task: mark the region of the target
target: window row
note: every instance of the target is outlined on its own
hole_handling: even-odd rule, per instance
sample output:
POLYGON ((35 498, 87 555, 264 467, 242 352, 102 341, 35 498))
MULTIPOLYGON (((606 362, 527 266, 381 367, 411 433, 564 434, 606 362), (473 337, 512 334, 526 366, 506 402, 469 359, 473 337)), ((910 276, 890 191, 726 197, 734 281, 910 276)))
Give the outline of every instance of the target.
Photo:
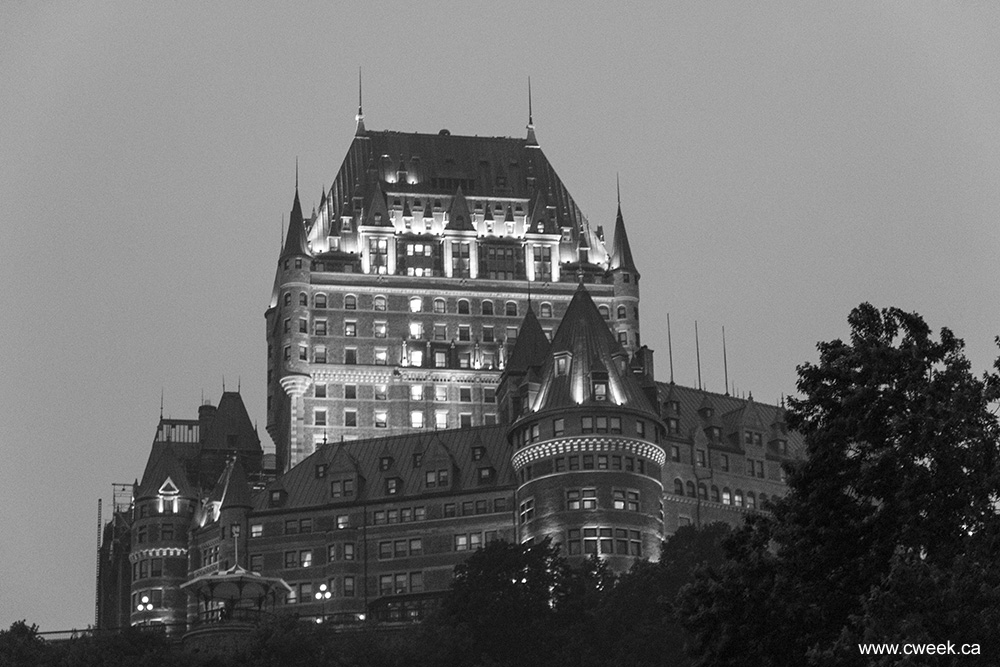
POLYGON ((163 558, 152 558, 150 559, 142 559, 132 564, 132 580, 134 581, 151 577, 159 577, 163 576, 163 558))
MULTIPOLYGON (((568 510, 593 510, 598 508, 598 496, 596 488, 585 488, 581 489, 567 489, 565 493, 566 502, 564 507, 568 510)), ((618 510, 624 510, 636 512, 640 511, 640 494, 637 490, 623 489, 612 489, 611 508, 618 510)))
MULTIPOLYGON (((429 298, 413 296, 408 299, 406 309, 410 313, 427 312, 444 314, 449 312, 447 300, 443 298, 429 298)), ((492 300, 481 300, 478 305, 478 315, 499 315, 515 317, 519 316, 519 307, 517 301, 505 301, 500 309, 492 300)), ((300 292, 295 297, 291 291, 283 294, 283 304, 286 308, 292 306, 294 300, 297 305, 303 307, 309 307, 309 295, 305 292, 300 292)), ((313 308, 321 310, 335 307, 331 296, 324 293, 316 293, 313 297, 313 308)), ((388 301, 385 295, 375 295, 370 302, 370 308, 377 312, 388 312, 388 301)), ((462 298, 457 301, 452 312, 459 314, 472 314, 472 300, 462 298)), ((359 310, 358 295, 348 294, 343 297, 343 310, 359 310)), ((407 249, 408 256, 427 255, 428 245, 410 244, 407 249)), ((539 316, 543 318, 552 318, 554 313, 552 303, 542 302, 539 306, 539 316)), ((454 258, 460 262, 468 257, 467 246, 463 251, 460 247, 459 254, 454 258)), ((425 267, 420 267, 424 272, 429 273, 425 267)), ((408 267, 414 270, 413 276, 417 267, 408 267)))
POLYGON ((426 520, 426 508, 422 506, 383 510, 377 510, 372 513, 372 521, 374 525, 379 525, 403 523, 426 520))
POLYGON ((584 454, 580 455, 571 455, 544 460, 523 467, 519 472, 520 482, 524 483, 542 475, 569 471, 588 470, 622 470, 643 475, 649 474, 653 475, 657 473, 651 463, 648 467, 646 460, 640 457, 600 454, 584 454))
POLYGON ((506 498, 500 497, 492 500, 492 504, 488 499, 481 499, 473 501, 464 501, 461 503, 445 503, 443 510, 443 517, 448 518, 460 516, 469 516, 487 514, 491 512, 491 506, 493 513, 500 513, 508 511, 508 504, 506 498))
MULTIPOLYGON (((521 447, 538 441, 543 438, 543 426, 545 426, 544 437, 561 437, 566 435, 566 418, 559 417, 552 420, 550 424, 533 423, 514 433, 515 445, 521 447)), ((579 423, 579 433, 586 434, 624 434, 622 417, 612 416, 581 416, 579 423)), ((656 427, 641 419, 635 419, 633 423, 636 437, 645 439, 651 430, 655 441, 659 441, 656 427)), ((577 426, 576 420, 571 420, 571 427, 577 426)), ((571 433, 577 432, 571 428, 571 433)))
MULTIPOLYGON (((332 386, 343 386, 343 399, 354 400, 371 397, 375 400, 388 400, 388 386, 384 384, 371 385, 371 392, 368 391, 368 385, 345 384, 332 386)), ((432 398, 436 402, 449 402, 449 396, 448 385, 441 384, 428 386, 420 384, 409 385, 408 392, 409 400, 416 401, 428 400, 432 398)), ((327 383, 318 383, 313 386, 313 395, 317 398, 327 398, 332 396, 327 383)), ((458 387, 458 402, 473 402, 473 388, 469 386, 458 387)), ((496 402, 496 388, 490 386, 482 388, 482 402, 491 404, 496 402)))
POLYGON ((382 560, 418 556, 423 555, 422 538, 407 538, 409 539, 389 540, 379 542, 378 549, 378 558, 382 560))
MULTIPOLYGON (((472 413, 458 413, 456 422, 448 410, 438 410, 433 413, 434 420, 433 429, 445 429, 458 427, 469 428, 475 425, 472 413)), ((376 409, 372 411, 371 423, 363 425, 378 428, 389 428, 389 411, 376 409)), ((362 426, 359 416, 359 411, 355 409, 345 409, 343 413, 343 420, 342 425, 347 428, 356 428, 362 426)), ((427 427, 426 413, 421 410, 414 410, 409 412, 409 428, 423 428, 427 427)), ((332 426, 327 409, 314 409, 313 414, 313 426, 332 426)), ((483 425, 495 425, 498 417, 494 414, 484 414, 483 419, 483 425)), ((316 436, 319 440, 317 444, 325 444, 324 436, 316 436)))
POLYGON ((171 523, 163 523, 158 526, 159 530, 157 535, 151 534, 149 526, 144 525, 136 527, 136 543, 143 544, 154 540, 161 541, 167 541, 174 540, 177 533, 175 529, 175 524, 171 523))
MULTIPOLYGON (((314 587, 312 582, 289 583, 291 590, 285 597, 285 604, 305 604, 317 602, 315 595, 320 589, 319 585, 314 587)), ((334 597, 341 597, 352 598, 356 596, 356 578, 352 575, 347 575, 341 578, 330 578, 326 583, 328 592, 334 597)))
POLYGON ((498 531, 485 531, 485 533, 481 532, 476 532, 455 534, 453 540, 454 549, 456 552, 461 551, 475 551, 487 544, 499 540, 499 535, 498 531))
POLYGON ((769 498, 765 493, 755 494, 752 490, 745 493, 739 488, 732 492, 727 486, 720 489, 714 485, 709 488, 705 483, 698 483, 697 488, 694 482, 690 481, 684 482, 678 478, 674 479, 674 494, 707 500, 718 503, 751 509, 755 509, 759 506, 765 510, 769 498))
MULTIPOLYGON (((765 464, 763 460, 748 459, 745 462, 745 475, 765 479, 765 464)), ((710 467, 716 467, 723 472, 728 472, 731 470, 730 459, 730 455, 719 453, 714 460, 714 464, 710 467)), ((694 463, 699 467, 709 467, 710 459, 707 451, 703 449, 696 449, 694 452, 694 463)), ((676 445, 671 445, 670 452, 670 457, 673 462, 681 462, 681 457, 680 446, 676 445)))
POLYGON ((606 527, 585 527, 581 529, 571 529, 567 531, 566 549, 569 555, 624 555, 639 558, 643 557, 642 548, 642 543, 640 531, 606 527))

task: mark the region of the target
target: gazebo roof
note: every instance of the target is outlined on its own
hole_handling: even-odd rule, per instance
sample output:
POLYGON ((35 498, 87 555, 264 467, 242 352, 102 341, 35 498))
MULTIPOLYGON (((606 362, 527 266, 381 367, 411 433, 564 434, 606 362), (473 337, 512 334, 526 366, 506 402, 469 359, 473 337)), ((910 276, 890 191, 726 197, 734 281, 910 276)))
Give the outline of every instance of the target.
POLYGON ((196 594, 200 597, 215 600, 259 600, 274 592, 281 590, 289 594, 293 590, 283 579, 275 577, 265 577, 236 565, 226 570, 202 575, 181 584, 181 588, 196 594))

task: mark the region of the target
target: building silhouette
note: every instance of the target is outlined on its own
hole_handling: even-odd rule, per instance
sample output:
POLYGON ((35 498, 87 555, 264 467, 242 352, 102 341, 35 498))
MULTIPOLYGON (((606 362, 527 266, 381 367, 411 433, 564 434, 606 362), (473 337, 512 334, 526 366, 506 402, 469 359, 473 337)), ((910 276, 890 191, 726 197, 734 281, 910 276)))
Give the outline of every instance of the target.
POLYGON ((640 339, 638 273, 619 204, 610 250, 601 227, 592 228, 541 151, 531 122, 525 139, 367 131, 359 108, 357 132, 339 171, 312 214, 304 217, 297 186, 267 311, 267 429, 275 445, 275 456, 266 456, 238 392, 224 392, 218 406, 202 405, 195 420, 161 419, 145 470, 128 509, 116 512, 100 553, 99 619, 106 626, 159 622, 179 632, 232 611, 211 593, 214 573, 246 578, 255 572, 288 586, 257 602, 257 609, 284 609, 317 620, 399 622, 420 619, 449 586, 454 566, 491 539, 525 542, 551 539, 572 560, 603 558, 613 571, 625 572, 637 558, 657 559, 661 541, 682 525, 738 521, 784 491, 781 463, 800 455, 801 439, 785 425, 782 408, 654 380, 653 353, 640 339), (199 597, 184 585, 209 580, 199 597))

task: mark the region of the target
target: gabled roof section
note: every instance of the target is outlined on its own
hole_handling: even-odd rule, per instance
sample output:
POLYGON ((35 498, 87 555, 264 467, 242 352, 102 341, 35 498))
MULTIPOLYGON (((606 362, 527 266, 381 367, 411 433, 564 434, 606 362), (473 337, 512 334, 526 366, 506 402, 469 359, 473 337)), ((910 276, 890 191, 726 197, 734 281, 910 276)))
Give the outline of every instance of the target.
POLYGON ((533 308, 529 305, 528 309, 519 329, 517 339, 506 365, 506 373, 526 373, 530 368, 542 366, 546 361, 550 348, 550 343, 535 315, 533 308))
POLYGON ((281 258, 293 256, 311 256, 307 243, 305 226, 299 197, 298 188, 296 187, 294 199, 289 218, 289 223, 284 246, 281 254, 281 258))
POLYGON ((223 485, 221 497, 221 510, 235 508, 249 508, 253 506, 248 480, 244 469, 238 458, 228 464, 220 481, 223 485))
POLYGON ((388 210, 384 193, 382 190, 380 183, 376 182, 367 209, 363 224, 367 226, 386 227, 393 227, 392 222, 388 210))
POLYGON ((265 492, 254 495, 255 511, 269 510, 269 496, 272 491, 283 490, 287 494, 282 508, 326 506, 341 503, 348 505, 386 503, 397 503, 404 498, 416 496, 423 498, 428 494, 446 490, 450 493, 476 493, 482 491, 477 469, 486 465, 474 459, 473 447, 483 447, 496 474, 496 486, 513 487, 515 480, 503 424, 450 430, 414 432, 374 439, 332 443, 322 446, 296 466, 266 486, 265 492), (356 495, 349 498, 331 498, 330 481, 344 473, 355 474, 365 482, 356 484, 356 495), (444 469, 451 470, 448 488, 428 488, 425 483, 426 471, 444 469), (386 494, 386 478, 400 479, 399 491, 393 495, 386 494), (380 470, 380 460, 386 452, 392 452, 393 463, 389 470, 380 470), (323 477, 317 476, 317 466, 328 464, 323 477))
POLYGON ((449 212, 449 221, 445 229, 455 231, 474 231, 468 207, 467 201, 463 193, 461 186, 459 186, 453 198, 449 212))
POLYGON ((659 417, 629 368, 628 354, 610 331, 586 288, 581 283, 570 303, 551 344, 550 353, 543 369, 540 389, 533 409, 537 411, 572 407, 584 404, 612 406, 616 405, 630 407, 659 417), (601 399, 595 388, 603 383, 606 389, 605 399, 601 399))
POLYGON ((228 391, 223 393, 213 418, 203 438, 202 443, 205 449, 258 452, 262 451, 259 438, 254 428, 240 394, 228 391))
POLYGON ((624 270, 639 275, 633 259, 632 253, 625 228, 620 202, 619 202, 615 227, 614 236, 609 266, 609 271, 624 270))
POLYGON ((197 494, 187 477, 183 467, 175 454, 171 445, 168 444, 158 448, 153 448, 141 481, 136 492, 136 500, 148 499, 157 497, 168 479, 181 497, 194 498, 197 494))

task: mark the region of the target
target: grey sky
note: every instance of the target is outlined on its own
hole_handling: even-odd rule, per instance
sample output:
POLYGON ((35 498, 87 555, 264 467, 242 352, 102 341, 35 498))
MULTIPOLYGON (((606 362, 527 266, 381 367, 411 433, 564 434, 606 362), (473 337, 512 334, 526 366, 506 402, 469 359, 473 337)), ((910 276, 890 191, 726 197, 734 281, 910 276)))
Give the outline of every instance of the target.
POLYGON ((307 212, 334 176, 354 133, 357 66, 363 66, 368 129, 524 136, 527 78, 531 75, 539 143, 592 223, 613 229, 616 171, 621 173, 623 210, 641 275, 643 340, 655 348, 658 379, 668 379, 665 316, 671 313, 676 381, 695 385, 694 320, 699 321, 703 380, 709 390, 724 392, 720 327, 726 326, 730 379, 738 391, 772 403, 794 389, 795 365, 815 358, 814 343, 846 334, 846 313, 861 301, 919 311, 934 328, 949 326, 964 340, 977 371, 992 364, 1000 298, 1000 7, 994 3, 576 3, 491 3, 307 4, 271 3, 1 3, 0 12, 0 269, 3 280, 0 444, 0 627, 24 617, 48 630, 87 626, 93 619, 97 497, 110 498, 110 484, 141 475, 164 389, 167 415, 194 417, 202 390, 213 402, 239 378, 251 417, 264 420, 264 320, 280 239, 281 218, 292 205, 295 157, 307 212))

